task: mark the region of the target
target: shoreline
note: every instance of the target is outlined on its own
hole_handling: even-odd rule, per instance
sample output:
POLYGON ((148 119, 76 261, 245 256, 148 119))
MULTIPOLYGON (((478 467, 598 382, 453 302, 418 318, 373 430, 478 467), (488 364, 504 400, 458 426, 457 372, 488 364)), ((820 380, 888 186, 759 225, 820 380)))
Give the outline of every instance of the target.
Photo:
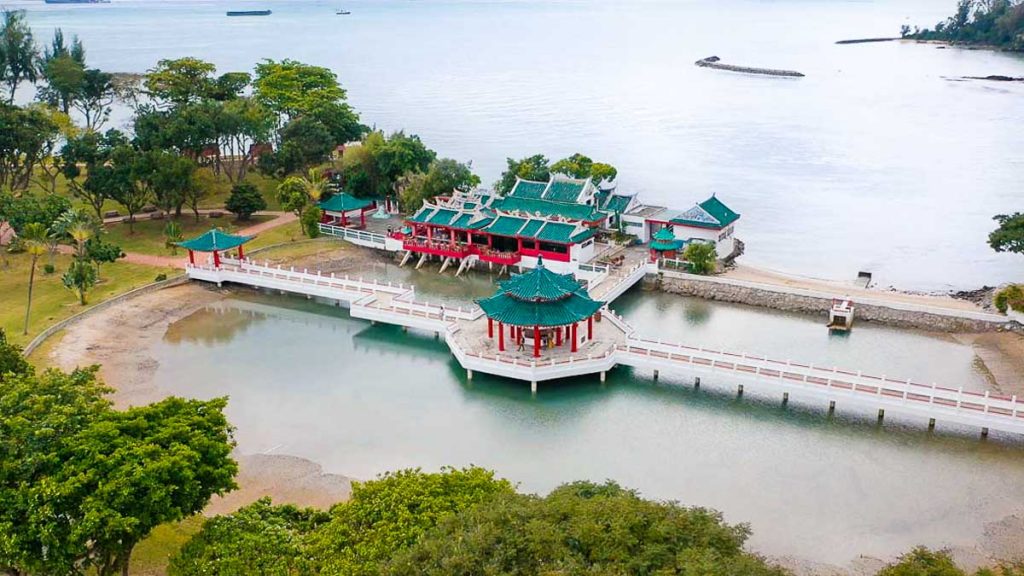
MULTIPOLYGON (((168 394, 153 383, 159 364, 150 352, 162 339, 172 323, 222 299, 230 298, 236 291, 190 283, 142 295, 81 320, 57 335, 61 345, 46 348, 54 365, 67 369, 77 365, 102 363, 100 375, 114 391, 112 398, 118 407, 160 400, 168 394)), ((352 477, 325 471, 316 461, 285 454, 236 452, 235 457, 239 461, 238 489, 211 502, 203 514, 209 516, 229 512, 267 495, 277 502, 325 509, 350 497, 352 477)), ((1010 393, 1006 388, 1015 385, 1024 393, 1024 380, 1005 381, 1019 372, 1024 374, 1024 338, 1014 333, 945 335, 974 348, 979 360, 991 375, 995 389, 1010 393), (991 340, 992 336, 1012 337, 1016 340, 991 340)), ((990 521, 976 540, 950 547, 959 563, 972 566, 1024 556, 1024 521, 1019 515, 1010 514, 990 521)), ((358 269, 386 257, 375 251, 325 242, 311 253, 283 258, 290 264, 302 265, 318 263, 340 271, 358 269)), ((841 566, 820 563, 805 558, 769 555, 771 560, 791 569, 798 576, 866 576, 892 559, 858 557, 841 566)))

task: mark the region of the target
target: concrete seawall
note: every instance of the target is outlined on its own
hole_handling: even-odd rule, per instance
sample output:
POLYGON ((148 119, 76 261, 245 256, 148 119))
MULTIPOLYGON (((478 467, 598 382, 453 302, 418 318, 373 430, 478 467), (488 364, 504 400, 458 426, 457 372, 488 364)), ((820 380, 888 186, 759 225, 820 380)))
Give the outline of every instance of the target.
MULTIPOLYGON (((655 281, 660 289, 669 293, 691 296, 712 300, 753 305, 777 310, 821 315, 824 322, 832 303, 832 295, 794 288, 778 287, 716 277, 706 277, 664 270, 655 281)), ((1014 327, 1007 318, 987 313, 934 308, 911 304, 868 302, 857 300, 855 318, 861 321, 871 321, 893 326, 947 332, 985 332, 1010 329, 1014 327)))

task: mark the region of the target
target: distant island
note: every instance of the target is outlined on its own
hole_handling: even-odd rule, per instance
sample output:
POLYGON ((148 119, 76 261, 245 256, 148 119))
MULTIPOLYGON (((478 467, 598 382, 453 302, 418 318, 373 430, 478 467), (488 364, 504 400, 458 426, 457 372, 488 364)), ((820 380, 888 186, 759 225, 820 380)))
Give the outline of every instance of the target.
POLYGON ((1024 0, 959 0, 955 14, 944 21, 937 23, 933 29, 912 29, 905 24, 901 29, 901 36, 906 39, 929 41, 939 41, 965 45, 980 46, 1011 51, 1024 51, 1024 0))

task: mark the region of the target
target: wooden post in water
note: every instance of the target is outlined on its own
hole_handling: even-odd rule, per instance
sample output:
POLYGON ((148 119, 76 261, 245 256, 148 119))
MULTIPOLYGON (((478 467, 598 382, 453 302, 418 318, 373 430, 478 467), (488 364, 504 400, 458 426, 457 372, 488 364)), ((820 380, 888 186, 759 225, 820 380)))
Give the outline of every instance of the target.
POLYGON ((531 381, 531 394, 535 396, 537 394, 538 384, 537 386, 537 381, 531 381))
POLYGON ((785 406, 788 404, 789 398, 789 393, 784 391, 783 396, 782 405, 785 406))
POLYGON ((653 378, 656 382, 658 380, 659 376, 659 372, 658 370, 654 370, 653 373, 653 378))
POLYGON ((742 398, 744 390, 744 387, 742 384, 738 385, 737 398, 742 398))
POLYGON ((929 420, 928 427, 929 431, 933 431, 935 427, 936 423, 936 422, 935 418, 930 418, 929 420))
POLYGON ((695 377, 694 386, 695 390, 700 388, 700 386, 701 382, 700 377, 695 377))
POLYGON ((985 427, 984 426, 981 430, 981 438, 985 440, 988 436, 989 432, 989 428, 985 427))
POLYGON ((835 409, 835 402, 833 399, 829 404, 829 410, 828 412, 829 416, 833 416, 835 409))
POLYGON ((884 420, 884 418, 885 410, 880 408, 878 411, 878 415, 877 419, 879 424, 881 424, 884 420))

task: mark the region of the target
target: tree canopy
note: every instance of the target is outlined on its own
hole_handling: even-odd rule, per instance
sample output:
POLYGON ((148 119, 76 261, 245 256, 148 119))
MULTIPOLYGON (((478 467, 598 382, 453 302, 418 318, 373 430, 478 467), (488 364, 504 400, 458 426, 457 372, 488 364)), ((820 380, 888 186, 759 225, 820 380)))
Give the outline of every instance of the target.
POLYGON ((924 40, 938 40, 959 43, 986 45, 1014 51, 1024 51, 1024 3, 1020 0, 958 0, 955 13, 946 20, 936 24, 933 29, 916 30, 912 31, 905 25, 901 31, 902 37, 924 40))
POLYGON ((999 225, 997 229, 990 233, 988 240, 990 247, 997 252, 1008 252, 1020 254, 1024 252, 1024 213, 1018 213, 1010 215, 998 215, 993 218, 999 225))
POLYGON ((517 178, 536 181, 547 181, 552 173, 561 174, 579 179, 591 178, 596 185, 606 180, 614 180, 617 174, 617 169, 610 164, 595 162, 590 158, 580 153, 575 154, 552 163, 544 155, 539 154, 516 160, 511 158, 507 158, 507 167, 495 185, 496 191, 502 194, 506 194, 511 191, 515 184, 517 178))

